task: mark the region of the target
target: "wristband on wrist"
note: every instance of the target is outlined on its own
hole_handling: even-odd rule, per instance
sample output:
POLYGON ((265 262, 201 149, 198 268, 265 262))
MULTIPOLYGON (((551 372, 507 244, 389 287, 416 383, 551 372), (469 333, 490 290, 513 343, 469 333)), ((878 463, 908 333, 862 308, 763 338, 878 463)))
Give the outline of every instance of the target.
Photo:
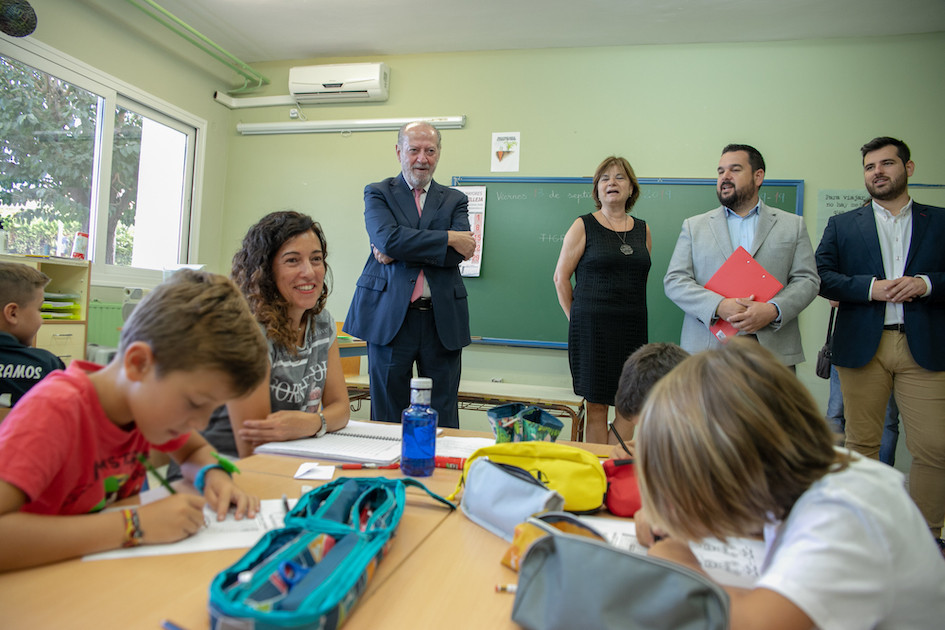
POLYGON ((327 421, 323 413, 319 411, 318 416, 319 414, 321 424, 319 429, 314 435, 314 437, 319 438, 323 436, 327 431, 327 421))
POLYGON ((125 522, 125 538, 122 547, 126 548, 138 546, 142 543, 143 535, 140 525, 137 510, 132 508, 122 510, 125 522))
POLYGON ((202 495, 205 489, 206 481, 205 476, 210 470, 217 469, 221 470, 232 477, 232 473, 224 466, 218 463, 219 464, 209 464, 201 468, 198 472, 194 480, 194 486, 202 495))

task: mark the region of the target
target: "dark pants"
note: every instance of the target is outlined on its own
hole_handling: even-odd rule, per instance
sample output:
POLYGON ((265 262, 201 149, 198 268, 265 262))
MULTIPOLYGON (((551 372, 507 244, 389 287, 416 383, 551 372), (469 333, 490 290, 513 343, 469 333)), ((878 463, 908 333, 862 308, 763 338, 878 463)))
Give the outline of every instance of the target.
POLYGON ((438 427, 459 428, 457 396, 460 382, 462 350, 448 350, 442 344, 436 331, 433 311, 409 309, 402 327, 390 344, 384 346, 368 343, 368 369, 370 381, 371 417, 374 421, 401 422, 401 412, 409 405, 410 389, 409 385, 415 362, 419 376, 431 378, 433 382, 431 407, 439 413, 438 427))

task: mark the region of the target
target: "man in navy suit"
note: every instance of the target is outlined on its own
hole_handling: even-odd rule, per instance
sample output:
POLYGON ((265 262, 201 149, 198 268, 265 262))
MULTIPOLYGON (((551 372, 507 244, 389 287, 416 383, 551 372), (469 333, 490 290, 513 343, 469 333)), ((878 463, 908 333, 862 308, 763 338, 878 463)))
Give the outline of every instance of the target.
POLYGON ((866 187, 872 199, 868 205, 830 218, 816 253, 821 295, 839 302, 833 342, 833 362, 838 369, 844 401, 846 421, 846 446, 869 457, 878 458, 887 401, 893 392, 903 420, 907 444, 913 460, 909 478, 909 490, 935 537, 940 539, 945 513, 945 245, 945 209, 915 203, 908 194, 908 179, 916 169, 907 146, 901 140, 879 136, 861 148, 866 187))
POLYGON ((343 331, 367 341, 372 420, 399 422, 403 409, 409 405, 409 382, 416 362, 418 375, 433 379, 432 406, 439 414, 439 426, 459 428, 457 397, 460 379, 462 348, 470 343, 467 295, 459 270, 459 264, 473 255, 475 246, 468 219, 466 195, 432 181, 441 151, 440 131, 427 122, 412 122, 401 127, 395 151, 403 169, 400 175, 366 186, 364 193, 366 226, 372 249, 356 287, 343 331))

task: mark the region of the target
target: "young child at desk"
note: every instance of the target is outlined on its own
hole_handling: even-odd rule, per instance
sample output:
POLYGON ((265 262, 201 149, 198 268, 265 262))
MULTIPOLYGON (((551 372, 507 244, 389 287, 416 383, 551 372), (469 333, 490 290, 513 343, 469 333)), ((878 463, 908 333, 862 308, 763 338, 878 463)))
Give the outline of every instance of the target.
POLYGON ((125 546, 176 541, 196 532, 204 523, 203 508, 205 500, 223 519, 231 504, 236 506, 236 518, 255 515, 260 502, 237 488, 204 439, 194 430, 204 428, 214 407, 254 389, 267 372, 267 345, 239 290, 226 277, 183 269, 146 296, 123 327, 117 356, 104 368, 82 361, 73 361, 67 370, 53 373, 29 392, 0 426, 0 571, 28 567, 125 546), (146 473, 137 456, 147 454, 152 445, 182 463, 185 475, 205 496, 179 493, 138 508, 101 512, 107 505, 138 493, 146 473))
POLYGON ((690 354, 674 343, 649 343, 640 347, 630 355, 623 365, 615 397, 616 415, 611 428, 619 443, 612 449, 611 458, 618 460, 634 457, 634 441, 632 440, 641 410, 647 395, 654 385, 658 381, 690 354))
POLYGON ((730 596, 731 628, 808 629, 894 628, 915 630, 940 627, 945 615, 945 564, 922 516, 904 489, 902 475, 891 467, 833 446, 833 436, 814 400, 797 378, 758 343, 738 338, 719 349, 691 356, 655 385, 645 403, 637 433, 636 452, 643 503, 651 521, 670 536, 652 545, 650 554, 701 570, 686 541, 708 538, 744 537, 763 531, 767 550, 760 577, 752 591, 725 587, 730 596))
POLYGON ((32 387, 52 371, 65 368, 63 362, 55 355, 47 350, 29 346, 42 324, 41 308, 44 301, 44 289, 50 281, 49 276, 25 264, 0 262, 0 363, 0 419, 6 416, 12 406, 32 387))

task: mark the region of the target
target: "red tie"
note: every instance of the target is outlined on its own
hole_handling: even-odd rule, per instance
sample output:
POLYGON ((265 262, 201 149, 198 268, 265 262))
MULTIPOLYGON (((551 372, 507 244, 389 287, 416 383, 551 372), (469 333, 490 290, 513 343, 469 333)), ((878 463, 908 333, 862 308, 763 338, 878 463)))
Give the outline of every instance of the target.
MULTIPOLYGON (((417 278, 411 297, 411 302, 415 301, 422 295, 424 283, 424 275, 422 269, 417 278)), ((418 213, 418 215, 422 216, 422 209, 420 197, 423 192, 423 188, 415 188, 413 191, 418 213)))

